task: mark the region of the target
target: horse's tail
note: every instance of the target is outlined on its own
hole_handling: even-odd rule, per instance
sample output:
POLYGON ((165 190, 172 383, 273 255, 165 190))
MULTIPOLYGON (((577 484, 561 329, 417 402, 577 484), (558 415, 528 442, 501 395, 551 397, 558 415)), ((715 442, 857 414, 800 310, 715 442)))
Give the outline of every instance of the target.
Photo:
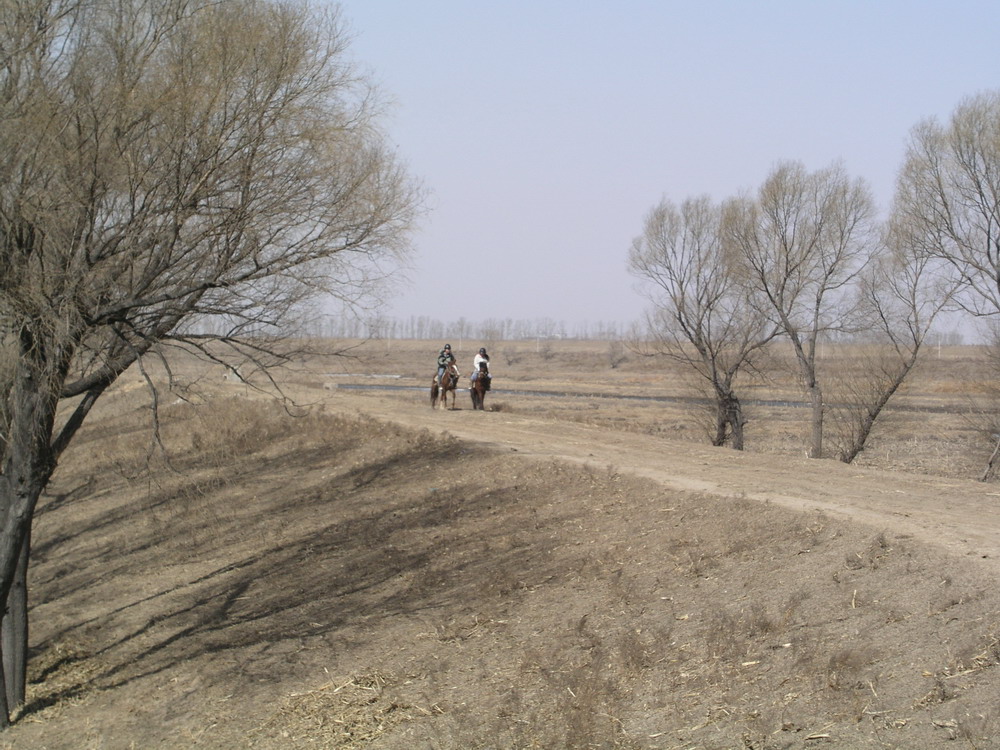
POLYGON ((439 394, 439 387, 437 382, 434 382, 431 387, 430 396, 431 405, 434 406, 439 394))

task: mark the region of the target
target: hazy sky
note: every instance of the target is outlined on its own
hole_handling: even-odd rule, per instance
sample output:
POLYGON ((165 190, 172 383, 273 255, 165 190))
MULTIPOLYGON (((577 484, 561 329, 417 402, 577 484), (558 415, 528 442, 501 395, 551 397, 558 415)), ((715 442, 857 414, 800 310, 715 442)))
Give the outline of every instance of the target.
POLYGON ((411 283, 396 296, 387 312, 394 317, 552 319, 568 324, 637 320, 647 305, 626 268, 627 253, 647 211, 663 197, 676 201, 703 193, 720 200, 758 186, 778 161, 799 160, 812 170, 841 159, 850 174, 867 179, 885 210, 910 129, 926 116, 946 119, 963 97, 1000 86, 1000 2, 959 0, 772 1, 670 0, 505 0, 496 4, 470 0, 342 0, 340 8, 354 36, 352 53, 394 104, 384 124, 403 161, 429 191, 428 210, 416 235, 411 283))

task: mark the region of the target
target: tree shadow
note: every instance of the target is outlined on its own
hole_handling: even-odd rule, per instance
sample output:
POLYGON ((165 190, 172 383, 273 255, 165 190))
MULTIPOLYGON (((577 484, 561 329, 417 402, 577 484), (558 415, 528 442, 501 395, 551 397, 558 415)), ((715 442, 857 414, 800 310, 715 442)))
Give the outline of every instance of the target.
MULTIPOLYGON (((211 654, 234 653, 297 639, 326 637, 362 620, 374 629, 384 620, 472 602, 493 581, 514 580, 546 568, 551 538, 532 526, 524 511, 509 512, 523 498, 515 486, 485 489, 480 478, 491 475, 490 462, 497 459, 483 449, 464 449, 452 441, 433 443, 399 438, 391 449, 359 461, 360 445, 333 456, 323 450, 298 450, 240 466, 238 486, 226 487, 222 497, 206 496, 206 504, 228 504, 243 491, 274 492, 274 499, 214 517, 212 534, 197 536, 197 526, 206 522, 205 510, 166 517, 162 526, 127 523, 128 508, 117 507, 89 515, 89 526, 60 533, 41 545, 34 606, 68 607, 74 598, 118 589, 136 590, 135 579, 161 581, 151 595, 117 597, 106 609, 52 632, 32 649, 32 658, 81 632, 98 632, 100 645, 91 652, 101 670, 84 682, 72 682, 52 692, 41 691, 25 710, 28 714, 93 687, 117 688, 211 654), (211 556, 221 564, 188 578, 158 576, 164 566, 211 556), (69 538, 93 537, 93 544, 75 545, 68 556, 55 553, 69 538), (123 525, 132 527, 109 548, 98 541, 123 525)), ((239 678, 232 670, 218 669, 207 680, 222 682, 239 678)), ((40 686, 59 665, 54 665, 31 680, 40 686)), ((152 507, 165 507, 170 498, 157 497, 152 507)))

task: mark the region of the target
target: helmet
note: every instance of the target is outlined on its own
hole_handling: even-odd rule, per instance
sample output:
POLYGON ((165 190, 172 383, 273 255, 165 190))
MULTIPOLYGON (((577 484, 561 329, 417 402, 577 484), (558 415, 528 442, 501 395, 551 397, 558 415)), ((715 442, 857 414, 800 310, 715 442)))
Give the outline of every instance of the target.
POLYGON ((479 349, 479 353, 482 354, 486 354, 486 350, 485 347, 483 347, 479 349))
POLYGON ((450 344, 445 344, 443 349, 450 350, 451 348, 450 344))

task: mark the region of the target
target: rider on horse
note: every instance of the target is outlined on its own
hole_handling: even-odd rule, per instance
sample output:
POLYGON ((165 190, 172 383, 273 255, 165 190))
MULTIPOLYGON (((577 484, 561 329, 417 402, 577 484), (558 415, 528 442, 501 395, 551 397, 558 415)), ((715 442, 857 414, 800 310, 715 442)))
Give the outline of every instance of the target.
POLYGON ((451 345, 446 343, 439 353, 437 360, 438 367, 435 382, 441 383, 441 378, 449 364, 455 362, 455 358, 451 351, 451 345))
POLYGON ((491 375, 489 372, 489 357, 485 347, 481 347, 475 357, 471 378, 474 382, 479 376, 481 363, 486 363, 483 369, 485 376, 485 390, 489 390, 491 383, 491 375))

